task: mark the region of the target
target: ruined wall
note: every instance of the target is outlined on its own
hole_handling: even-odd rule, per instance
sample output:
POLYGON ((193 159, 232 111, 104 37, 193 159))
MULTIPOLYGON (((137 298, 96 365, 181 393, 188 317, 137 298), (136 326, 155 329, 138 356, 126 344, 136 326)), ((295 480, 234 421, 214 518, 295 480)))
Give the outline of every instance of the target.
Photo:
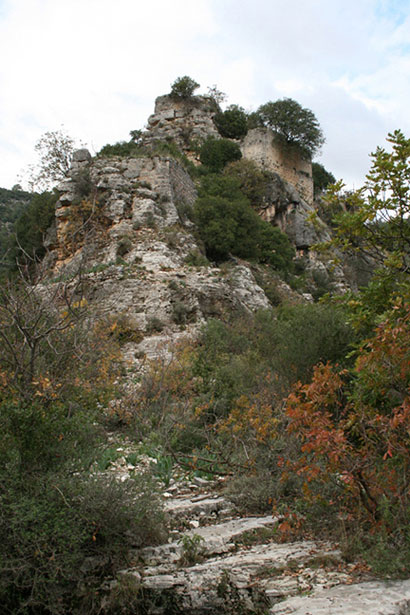
POLYGON ((173 140, 189 158, 195 162, 197 157, 192 148, 195 142, 201 142, 210 136, 220 138, 213 122, 213 117, 216 111, 214 103, 209 97, 197 96, 186 99, 179 99, 166 95, 157 98, 155 102, 155 112, 148 119, 148 130, 143 136, 143 144, 148 145, 156 141, 173 140))
POLYGON ((311 162, 302 158, 301 154, 295 149, 274 143, 274 134, 270 129, 264 128, 257 128, 249 131, 242 141, 241 145, 241 149, 243 157, 253 160, 261 169, 277 173, 280 177, 294 186, 299 193, 307 203, 313 204, 313 186, 311 162))
MULTIPOLYGON (((155 104, 155 113, 148 118, 148 129, 143 136, 143 143, 148 146, 159 141, 174 141, 192 162, 198 163, 198 155, 195 149, 195 143, 199 144, 209 137, 221 138, 214 124, 213 120, 216 110, 214 103, 207 96, 195 96, 188 99, 179 99, 166 95, 157 98, 155 104)), ((274 134, 270 129, 260 128, 249 131, 240 144, 243 156, 256 162, 260 168, 277 173, 294 187, 308 204, 313 204, 313 186, 311 162, 302 158, 297 149, 282 146, 274 143, 274 134)))

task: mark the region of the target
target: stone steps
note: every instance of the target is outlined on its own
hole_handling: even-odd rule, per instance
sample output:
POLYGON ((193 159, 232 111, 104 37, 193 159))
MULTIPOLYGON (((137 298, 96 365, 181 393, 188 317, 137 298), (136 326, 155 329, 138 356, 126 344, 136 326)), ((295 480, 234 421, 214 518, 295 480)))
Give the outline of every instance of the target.
POLYGON ((218 614, 299 615, 410 615, 410 580, 393 582, 371 581, 355 574, 356 565, 343 562, 340 551, 331 544, 323 541, 275 542, 275 529, 280 520, 270 515, 241 517, 230 502, 221 493, 221 480, 209 481, 202 479, 180 477, 173 480, 164 495, 164 505, 172 528, 170 541, 162 545, 138 550, 131 554, 135 563, 133 567, 120 573, 119 578, 126 578, 144 598, 144 611, 149 615, 163 615, 181 613, 192 615, 218 614))
POLYGON ((330 543, 309 541, 280 544, 273 541, 278 520, 271 515, 264 516, 240 517, 230 502, 217 492, 213 492, 211 483, 202 480, 195 488, 195 484, 183 485, 169 493, 165 501, 165 508, 171 520, 181 527, 191 528, 174 532, 173 541, 156 547, 143 549, 136 554, 140 562, 139 567, 123 572, 134 576, 137 569, 140 576, 139 582, 145 596, 155 598, 155 605, 149 613, 166 613, 166 608, 157 605, 159 595, 178 604, 181 612, 195 614, 232 612, 228 608, 242 609, 243 613, 255 611, 256 605, 262 604, 265 611, 287 596, 291 596, 318 586, 325 586, 346 581, 348 576, 342 571, 333 570, 327 573, 310 567, 318 561, 327 560, 334 567, 341 564, 341 555, 330 543))

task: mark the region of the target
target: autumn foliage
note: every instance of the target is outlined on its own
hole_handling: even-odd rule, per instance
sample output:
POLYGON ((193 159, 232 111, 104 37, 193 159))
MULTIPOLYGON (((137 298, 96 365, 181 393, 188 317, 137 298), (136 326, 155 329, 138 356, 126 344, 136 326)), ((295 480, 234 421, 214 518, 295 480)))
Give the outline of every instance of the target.
POLYGON ((304 385, 298 384, 287 400, 286 414, 289 420, 288 431, 296 436, 301 444, 301 455, 296 462, 288 463, 285 472, 296 471, 303 479, 303 497, 310 502, 322 497, 321 486, 332 484, 333 499, 328 504, 336 506, 346 514, 363 515, 373 524, 384 524, 391 532, 406 517, 410 501, 410 304, 399 304, 377 328, 373 336, 360 345, 355 366, 350 372, 328 364, 316 366, 312 381, 304 385))

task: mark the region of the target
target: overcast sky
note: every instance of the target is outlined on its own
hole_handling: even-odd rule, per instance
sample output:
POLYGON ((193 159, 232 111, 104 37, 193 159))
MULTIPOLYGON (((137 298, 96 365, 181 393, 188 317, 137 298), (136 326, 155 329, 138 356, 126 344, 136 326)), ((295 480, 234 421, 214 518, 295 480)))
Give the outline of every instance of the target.
POLYGON ((399 127, 410 138, 410 0, 146 0, 0 0, 0 187, 10 188, 17 182, 22 169, 35 160, 34 145, 44 132, 61 129, 96 153, 104 144, 129 139, 129 130, 143 128, 153 110, 155 97, 169 92, 171 83, 179 76, 189 75, 201 84, 200 94, 214 85, 228 94, 228 104, 237 103, 251 111, 268 101, 290 96, 314 112, 327 138, 319 162, 350 186, 360 187, 370 164, 369 153, 384 144, 387 133, 399 127))

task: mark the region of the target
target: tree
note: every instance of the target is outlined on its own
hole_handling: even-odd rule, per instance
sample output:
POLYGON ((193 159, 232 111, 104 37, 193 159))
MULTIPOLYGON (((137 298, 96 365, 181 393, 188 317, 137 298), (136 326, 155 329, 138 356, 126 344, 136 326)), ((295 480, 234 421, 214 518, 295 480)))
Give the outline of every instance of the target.
POLYGON ((33 195, 31 201, 14 224, 14 233, 9 237, 8 246, 9 250, 8 257, 8 261, 10 264, 10 269, 15 270, 20 266, 27 265, 31 268, 43 258, 46 252, 44 245, 44 240, 47 232, 54 220, 55 214, 55 207, 58 196, 55 190, 54 192, 45 192, 33 195))
POLYGON ((248 130, 247 121, 247 116, 244 110, 237 105, 230 105, 225 111, 221 111, 215 115, 213 119, 220 135, 223 137, 234 139, 238 139, 246 135, 248 130))
POLYGON ((360 252, 370 257, 392 276, 410 273, 410 142, 400 130, 388 134, 387 141, 392 147, 391 153, 380 147, 371 156, 373 161, 371 169, 362 188, 345 194, 343 190, 344 184, 340 181, 332 187, 326 199, 330 206, 339 207, 343 212, 335 217, 336 229, 336 236, 333 243, 346 252, 355 253, 360 252))
POLYGON ((289 269, 294 255, 294 250, 287 237, 277 228, 262 220, 252 208, 249 201, 241 191, 239 181, 232 176, 206 176, 199 191, 200 198, 196 201, 194 208, 195 221, 198 226, 198 232, 205 245, 207 254, 212 259, 219 261, 226 260, 231 254, 247 259, 251 259, 271 265, 275 268, 285 270, 289 269))
POLYGON ((194 91, 201 86, 194 80, 188 76, 184 76, 176 79, 171 86, 171 97, 182 99, 188 99, 192 97, 194 91))
POLYGON ((212 86, 208 86, 207 91, 208 89, 207 95, 215 104, 216 108, 219 109, 221 104, 226 100, 227 96, 226 94, 217 88, 216 84, 211 87, 212 86))
POLYGON ((70 169, 73 154, 75 150, 75 142, 71 137, 65 134, 61 130, 45 132, 35 145, 35 150, 39 157, 38 163, 29 167, 29 181, 31 188, 43 191, 51 188, 66 177, 70 169))
POLYGON ((325 141, 323 134, 318 121, 312 111, 303 107, 296 101, 290 98, 285 98, 274 102, 269 102, 259 107, 258 113, 264 125, 269 127, 281 137, 286 143, 298 146, 307 157, 312 158, 318 151, 325 141))
POLYGON ((252 206, 257 209, 263 205, 266 196, 269 179, 268 175, 263 173, 258 167, 254 161, 242 157, 240 160, 228 163, 223 170, 223 175, 234 178, 239 182, 240 188, 242 192, 249 200, 252 206))

